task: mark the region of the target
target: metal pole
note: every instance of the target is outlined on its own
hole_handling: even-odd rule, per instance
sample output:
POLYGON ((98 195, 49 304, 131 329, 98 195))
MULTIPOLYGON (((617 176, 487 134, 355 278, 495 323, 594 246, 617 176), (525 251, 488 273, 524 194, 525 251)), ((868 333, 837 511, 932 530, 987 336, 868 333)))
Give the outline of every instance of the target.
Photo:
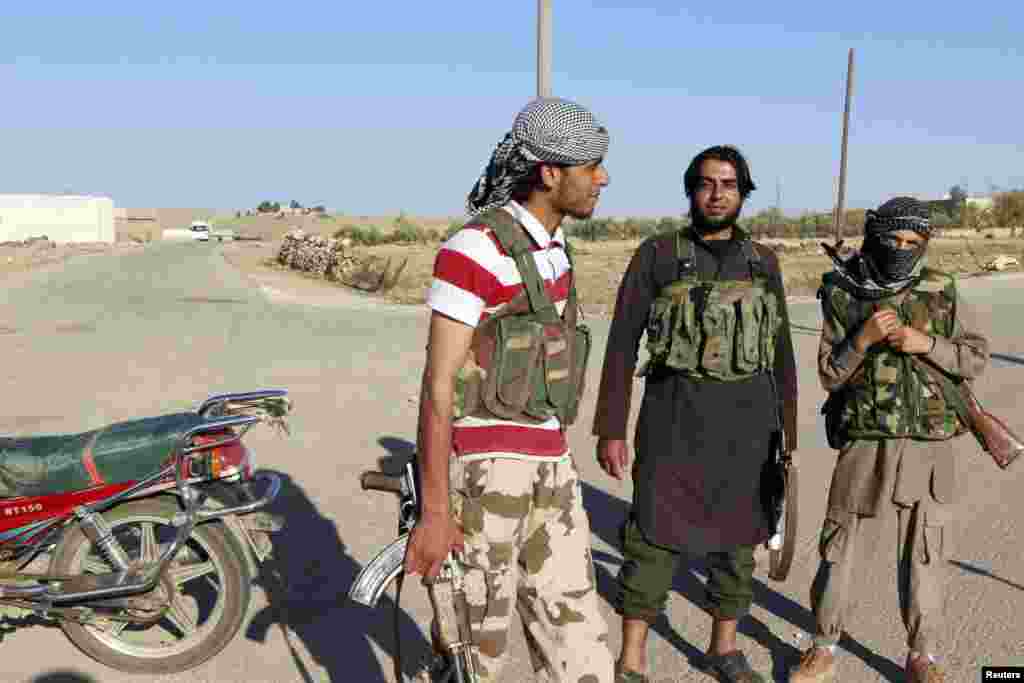
POLYGON ((538 0, 537 27, 537 97, 551 97, 551 56, 552 34, 552 0, 538 0))
POLYGON ((843 122, 840 175, 836 211, 834 221, 835 237, 837 244, 841 239, 841 234, 844 218, 847 160, 848 134, 850 107, 853 83, 854 59, 854 48, 849 49, 846 95, 843 122))

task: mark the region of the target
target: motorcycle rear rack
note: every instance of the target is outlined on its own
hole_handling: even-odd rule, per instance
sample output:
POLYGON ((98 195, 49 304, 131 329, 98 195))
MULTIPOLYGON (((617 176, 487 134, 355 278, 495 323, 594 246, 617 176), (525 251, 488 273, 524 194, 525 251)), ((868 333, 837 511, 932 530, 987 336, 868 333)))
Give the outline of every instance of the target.
MULTIPOLYGON (((238 442, 251 427, 262 420, 258 416, 238 416, 213 418, 185 432, 175 446, 171 463, 112 497, 83 507, 83 512, 98 512, 107 509, 174 474, 174 486, 184 501, 187 496, 188 483, 182 476, 186 464, 198 453, 238 442), (230 436, 211 442, 193 445, 196 436, 228 430, 238 427, 242 428, 240 432, 232 432, 230 436)), ((242 393, 216 395, 205 400, 196 411, 200 416, 205 416, 213 409, 228 402, 244 402, 286 396, 287 390, 276 389, 242 393)), ((215 513, 203 511, 200 519, 204 520, 231 514, 243 514, 264 505, 275 497, 280 487, 279 477, 264 473, 263 476, 272 478, 270 499, 231 508, 220 509, 215 513)))

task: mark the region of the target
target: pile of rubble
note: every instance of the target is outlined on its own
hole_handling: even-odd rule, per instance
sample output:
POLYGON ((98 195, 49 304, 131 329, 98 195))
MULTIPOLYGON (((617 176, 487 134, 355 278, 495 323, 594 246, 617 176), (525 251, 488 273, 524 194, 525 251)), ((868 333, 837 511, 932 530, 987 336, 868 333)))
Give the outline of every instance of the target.
POLYGON ((281 265, 331 280, 343 280, 345 276, 358 268, 358 261, 351 248, 351 240, 347 239, 326 238, 315 234, 306 234, 302 229, 295 229, 285 235, 277 255, 277 260, 281 265))
POLYGON ((370 292, 388 291, 397 283, 409 259, 395 269, 391 269, 391 260, 373 256, 359 257, 352 249, 353 243, 349 238, 327 238, 320 235, 306 233, 300 229, 293 229, 286 234, 275 258, 280 265, 370 292))
POLYGON ((1020 267, 1020 262, 1016 257, 1004 254, 1000 254, 985 264, 985 270, 992 271, 1002 271, 1020 267))

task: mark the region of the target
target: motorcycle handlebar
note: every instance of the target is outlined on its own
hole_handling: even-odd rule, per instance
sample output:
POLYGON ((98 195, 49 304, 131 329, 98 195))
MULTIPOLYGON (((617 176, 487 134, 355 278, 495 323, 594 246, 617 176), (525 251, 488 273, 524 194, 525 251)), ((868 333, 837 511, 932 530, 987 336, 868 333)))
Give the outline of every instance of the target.
POLYGON ((391 475, 376 471, 364 471, 360 477, 361 485, 363 490, 373 490, 391 492, 401 495, 403 479, 402 475, 391 475))

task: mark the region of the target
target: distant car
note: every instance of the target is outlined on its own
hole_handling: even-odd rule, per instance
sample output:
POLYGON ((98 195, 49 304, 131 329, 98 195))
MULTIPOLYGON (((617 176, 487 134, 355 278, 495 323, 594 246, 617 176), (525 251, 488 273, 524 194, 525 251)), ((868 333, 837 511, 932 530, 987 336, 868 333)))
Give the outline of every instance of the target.
POLYGON ((192 237, 195 240, 204 241, 208 241, 210 237, 210 225, 204 221, 193 221, 190 228, 192 237))
POLYGON ((227 228, 213 228, 207 221, 193 221, 191 225, 191 232, 193 240, 208 241, 214 240, 219 241, 232 241, 237 239, 237 234, 233 229, 227 228))

